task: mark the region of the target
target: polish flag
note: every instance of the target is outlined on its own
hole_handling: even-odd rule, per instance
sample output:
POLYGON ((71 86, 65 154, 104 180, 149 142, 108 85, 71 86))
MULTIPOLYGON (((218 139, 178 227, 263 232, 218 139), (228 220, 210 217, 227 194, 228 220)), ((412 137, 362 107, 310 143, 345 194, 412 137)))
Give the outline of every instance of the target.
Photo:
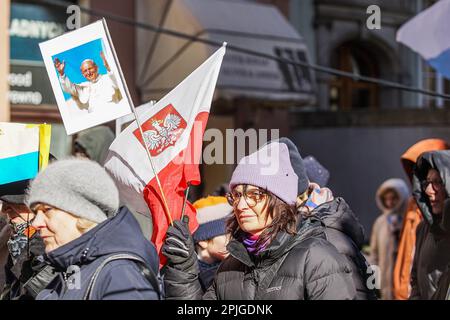
MULTIPOLYGON (((111 144, 105 166, 118 186, 122 202, 136 212, 143 214, 151 214, 153 225, 152 241, 159 252, 162 246, 169 223, 165 211, 161 194, 153 171, 144 146, 145 141, 150 153, 164 193, 172 219, 180 219, 185 198, 184 194, 188 184, 195 185, 200 184, 199 161, 201 156, 203 135, 208 118, 214 91, 225 50, 223 46, 171 91, 157 103, 139 116, 144 135, 143 139, 136 121, 130 124, 111 144)), ((184 214, 190 217, 189 227, 192 233, 199 227, 195 215, 195 208, 187 202, 184 214)), ((160 254, 161 266, 166 258, 160 254)))
POLYGON ((401 43, 407 46, 418 54, 439 73, 450 80, 450 33, 448 32, 450 11, 450 1, 446 0, 444 1, 438 1, 409 20, 401 26, 396 35, 396 40, 401 43))

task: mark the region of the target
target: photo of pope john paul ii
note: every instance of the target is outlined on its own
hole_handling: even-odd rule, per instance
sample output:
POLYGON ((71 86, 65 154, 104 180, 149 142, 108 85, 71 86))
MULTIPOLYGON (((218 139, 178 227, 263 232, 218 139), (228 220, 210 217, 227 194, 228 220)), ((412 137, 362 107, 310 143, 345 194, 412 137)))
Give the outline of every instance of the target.
POLYGON ((100 38, 95 40, 52 56, 52 60, 58 76, 59 80, 66 102, 73 113, 73 108, 77 108, 80 111, 91 113, 99 109, 105 110, 117 104, 123 99, 117 83, 117 79, 111 69, 105 54, 104 46, 100 38))

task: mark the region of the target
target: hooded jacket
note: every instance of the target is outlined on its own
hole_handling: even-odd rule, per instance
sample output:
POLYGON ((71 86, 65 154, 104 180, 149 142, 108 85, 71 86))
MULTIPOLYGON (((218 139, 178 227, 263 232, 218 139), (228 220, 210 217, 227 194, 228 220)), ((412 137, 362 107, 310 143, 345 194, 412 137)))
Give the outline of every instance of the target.
POLYGON ((378 207, 381 211, 381 215, 376 219, 372 229, 372 233, 370 242, 371 252, 370 260, 372 265, 376 265, 380 268, 381 298, 385 300, 393 300, 393 282, 392 284, 393 273, 402 223, 403 216, 410 193, 406 184, 402 179, 388 179, 378 189, 376 193, 376 202, 378 207), (391 208, 386 208, 383 202, 382 197, 387 190, 392 190, 398 195, 398 201, 395 207, 391 208))
POLYGON ((448 265, 447 268, 443 274, 440 278, 438 287, 436 291, 433 295, 431 299, 434 300, 450 300, 450 265, 448 265))
MULTIPOLYGON (((394 299, 405 300, 410 296, 411 288, 410 283, 412 264, 414 256, 416 237, 416 233, 417 227, 422 220, 422 215, 413 197, 410 197, 404 217, 398 248, 397 258, 395 264, 393 277, 394 299)), ((412 183, 413 169, 415 164, 419 156, 425 152, 437 150, 444 150, 449 148, 446 142, 440 139, 426 139, 420 141, 409 148, 401 157, 401 162, 406 173, 412 183)))
MULTIPOLYGON (((310 219, 299 223, 298 231, 295 236, 280 232, 267 248, 257 255, 250 254, 242 242, 237 240, 231 240, 227 247, 230 254, 220 265, 212 284, 204 295, 203 299, 209 300, 336 300, 355 299, 356 292, 352 279, 352 272, 346 260, 325 238, 321 224, 318 220, 311 221, 310 219)), ((202 291, 198 281, 193 281, 186 283, 184 274, 166 273, 165 276, 167 297, 174 299, 198 299, 202 298, 202 291)))
POLYGON ((368 289, 367 282, 370 273, 368 269, 370 265, 362 254, 361 249, 365 239, 364 229, 351 209, 343 198, 338 197, 328 202, 324 203, 319 206, 312 212, 313 216, 319 218, 325 226, 324 230, 327 240, 336 247, 337 251, 345 257, 352 271, 353 282, 357 291, 356 300, 372 300, 376 299, 375 291, 368 289))
POLYGON ((105 126, 98 126, 83 131, 79 133, 77 139, 76 137, 75 143, 81 146, 86 152, 90 159, 95 161, 103 165, 107 155, 110 146, 114 139, 114 134, 109 127, 105 126))
MULTIPOLYGON (((47 258, 50 264, 62 274, 52 281, 38 296, 37 300, 82 300, 95 271, 107 258, 120 253, 133 255, 144 261, 147 268, 151 269, 156 276, 158 272, 159 260, 154 246, 144 237, 136 220, 126 207, 122 207, 116 216, 108 219, 82 235, 78 238, 48 253, 47 258)), ((96 283, 91 292, 93 300, 158 300, 158 294, 150 283, 141 272, 139 265, 134 260, 121 259, 112 261, 106 264, 98 276, 96 283)))
MULTIPOLYGON (((437 290, 432 297, 433 300, 450 300, 450 263, 449 263, 446 270, 440 278, 437 290)), ((448 199, 445 203, 444 211, 446 214, 442 218, 446 219, 441 222, 441 226, 445 232, 450 232, 450 213, 449 215, 450 209, 450 202, 448 199)))
MULTIPOLYGON (((369 265, 360 251, 364 240, 364 229, 342 197, 334 199, 331 189, 324 188, 319 184, 310 181, 311 177, 307 176, 307 162, 311 164, 310 158, 303 159, 294 143, 289 138, 281 138, 279 142, 284 143, 288 146, 291 163, 298 177, 303 177, 305 187, 299 189, 299 194, 302 197, 306 196, 306 190, 309 190, 305 204, 300 210, 303 217, 315 216, 321 220, 325 227, 323 231, 326 238, 330 243, 334 245, 338 252, 343 255, 351 268, 354 285, 357 291, 357 300, 376 299, 375 293, 367 288, 368 269, 369 265)), ((327 178, 329 175, 325 168, 316 168, 319 175, 327 178)))
POLYGON ((416 242, 416 248, 412 270, 411 279, 411 287, 412 287, 410 299, 430 299, 435 293, 439 284, 441 275, 447 270, 450 262, 450 229, 444 225, 450 220, 450 213, 448 204, 441 215, 432 214, 431 208, 427 196, 421 187, 420 182, 426 180, 428 171, 432 168, 438 171, 444 185, 447 195, 447 199, 450 192, 450 151, 444 151, 436 151, 424 153, 418 160, 414 171, 413 180, 413 195, 423 215, 424 219, 419 225, 417 229, 416 242))

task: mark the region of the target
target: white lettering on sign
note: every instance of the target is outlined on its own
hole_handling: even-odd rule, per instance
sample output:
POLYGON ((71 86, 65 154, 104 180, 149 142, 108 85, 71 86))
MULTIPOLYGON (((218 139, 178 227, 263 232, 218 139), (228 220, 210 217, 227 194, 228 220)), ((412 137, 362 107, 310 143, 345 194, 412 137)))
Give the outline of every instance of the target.
POLYGON ((32 85, 32 72, 30 71, 25 72, 27 73, 10 73, 8 77, 8 82, 9 86, 14 87, 31 87, 32 85))
POLYGON ((14 90, 9 92, 9 100, 11 104, 25 104, 40 105, 42 101, 42 96, 40 92, 32 91, 14 91, 14 90))
POLYGON ((9 31, 11 37, 31 38, 40 39, 50 39, 60 35, 64 33, 64 25, 53 22, 47 21, 30 20, 26 19, 19 19, 16 18, 12 19, 9 31))

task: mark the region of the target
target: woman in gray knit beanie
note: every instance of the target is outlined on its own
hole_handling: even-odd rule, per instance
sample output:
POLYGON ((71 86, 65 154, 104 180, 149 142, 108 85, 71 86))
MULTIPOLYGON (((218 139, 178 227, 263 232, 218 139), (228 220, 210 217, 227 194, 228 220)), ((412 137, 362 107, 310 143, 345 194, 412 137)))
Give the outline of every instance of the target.
POLYGON ((114 183, 102 167, 89 160, 70 159, 56 162, 50 165, 35 178, 30 185, 26 201, 28 206, 34 211, 38 213, 34 223, 38 226, 50 223, 50 228, 41 231, 41 235, 44 240, 47 253, 75 239, 116 213, 119 206, 119 198, 118 191, 114 183), (49 215, 55 218, 49 219, 49 215), (55 229, 50 231, 51 226, 55 229))
POLYGON ((154 246, 143 236, 139 224, 129 210, 124 207, 119 210, 119 193, 113 181, 104 168, 94 161, 82 159, 67 159, 52 163, 36 177, 30 186, 26 200, 27 205, 36 215, 33 225, 38 231, 45 244, 46 260, 62 275, 54 280, 37 296, 38 300, 121 299, 159 299, 158 269, 159 261, 154 246))
MULTIPOLYGON (((264 300, 269 299, 280 300, 354 299, 356 292, 352 281, 350 269, 345 259, 325 238, 319 221, 303 224, 295 206, 298 192, 298 178, 291 164, 288 147, 284 143, 272 142, 241 160, 233 173, 230 183, 231 192, 227 197, 234 213, 228 223, 228 229, 232 236, 227 248, 230 254, 219 266, 212 284, 202 298, 206 299, 229 300, 264 300)), ((195 279, 196 268, 190 262, 194 244, 188 236, 189 231, 185 223, 176 222, 173 227, 169 227, 163 252, 168 258, 168 266, 165 273, 166 293, 168 298, 196 299, 201 298, 198 281, 192 280, 188 285, 186 279, 195 279)))

